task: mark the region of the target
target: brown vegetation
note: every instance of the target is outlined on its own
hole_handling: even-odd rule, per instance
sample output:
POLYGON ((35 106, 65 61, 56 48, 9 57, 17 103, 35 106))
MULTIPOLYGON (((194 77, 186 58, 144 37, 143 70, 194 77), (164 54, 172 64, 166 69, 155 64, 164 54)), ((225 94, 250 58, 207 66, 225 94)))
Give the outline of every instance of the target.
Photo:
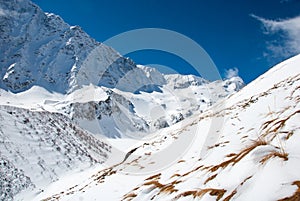
POLYGON ((248 147, 247 147, 240 152, 241 153, 233 154, 226 155, 231 158, 230 159, 223 162, 210 168, 209 170, 212 172, 214 172, 220 168, 224 168, 231 164, 234 165, 247 155, 254 149, 259 146, 266 145, 268 144, 263 140, 259 139, 258 140, 253 143, 253 144, 248 147))
POLYGON ((161 175, 161 173, 158 173, 158 174, 151 176, 145 179, 146 180, 148 180, 159 179, 161 175))
POLYGON ((265 163, 271 158, 276 157, 282 158, 285 162, 286 161, 288 160, 288 154, 285 152, 284 151, 280 152, 276 151, 273 151, 263 157, 260 161, 260 163, 264 164, 265 163))
POLYGON ((186 174, 181 175, 184 177, 190 174, 191 173, 196 171, 203 167, 203 165, 201 165, 197 167, 190 171, 185 173, 186 174))
POLYGON ((133 193, 130 193, 126 194, 123 198, 124 201, 125 199, 129 201, 130 200, 131 200, 137 196, 137 194, 133 193))
POLYGON ((218 174, 215 174, 213 175, 206 179, 207 180, 203 183, 206 184, 209 182, 209 181, 214 179, 217 175, 218 174))
POLYGON ((300 181, 295 181, 291 184, 294 185, 296 185, 298 188, 294 194, 292 196, 281 199, 278 201, 300 201, 300 181))
POLYGON ((238 191, 234 190, 226 197, 225 197, 223 201, 227 201, 231 200, 231 199, 237 192, 238 191))
MULTIPOLYGON (((288 120, 295 115, 299 113, 300 113, 300 110, 296 110, 291 114, 287 116, 288 117, 282 119, 276 118, 270 120, 265 122, 262 126, 262 130, 266 131, 265 132, 263 135, 264 137, 271 133, 277 134, 279 131, 279 130, 283 128, 288 120)), ((274 135, 271 140, 276 136, 274 135)))
POLYGON ((175 189, 175 188, 174 184, 175 185, 181 182, 182 181, 176 181, 176 180, 168 184, 162 184, 156 180, 151 180, 153 181, 149 181, 143 184, 145 186, 151 185, 154 186, 154 187, 159 189, 161 191, 158 193, 163 193, 168 194, 173 193, 178 191, 179 190, 175 189))
POLYGON ((175 200, 181 198, 179 197, 193 196, 195 198, 200 198, 206 194, 209 193, 209 195, 218 197, 216 199, 217 201, 221 199, 226 192, 226 190, 222 189, 206 188, 208 189, 203 189, 190 191, 186 191, 180 194, 175 197, 175 200))

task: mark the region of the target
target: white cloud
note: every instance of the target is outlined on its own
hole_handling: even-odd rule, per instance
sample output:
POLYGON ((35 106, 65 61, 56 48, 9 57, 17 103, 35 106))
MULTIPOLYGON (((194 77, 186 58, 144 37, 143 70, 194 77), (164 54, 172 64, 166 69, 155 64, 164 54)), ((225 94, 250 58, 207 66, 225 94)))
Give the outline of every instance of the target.
POLYGON ((268 41, 267 44, 267 48, 269 52, 265 53, 265 56, 270 56, 274 58, 286 58, 296 54, 300 54, 300 16, 293 18, 282 20, 271 20, 260 17, 252 14, 251 17, 252 17, 256 19, 262 23, 264 27, 264 34, 269 35, 280 34, 277 36, 281 39, 280 40, 276 40, 268 41), (268 54, 270 53, 274 54, 272 55, 268 54))
POLYGON ((238 76, 239 71, 238 68, 234 67, 236 68, 233 68, 225 70, 225 77, 226 79, 230 79, 230 78, 238 76))

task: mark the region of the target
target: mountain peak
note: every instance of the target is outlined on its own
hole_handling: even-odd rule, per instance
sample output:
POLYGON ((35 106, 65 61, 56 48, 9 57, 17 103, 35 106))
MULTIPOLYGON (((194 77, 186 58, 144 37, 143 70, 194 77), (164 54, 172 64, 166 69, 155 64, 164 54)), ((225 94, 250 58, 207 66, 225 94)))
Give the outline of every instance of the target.
MULTIPOLYGON (((21 92, 27 90, 35 85, 43 87, 50 91, 62 93, 69 93, 86 85, 92 84, 111 88, 117 88, 123 91, 135 92, 138 90, 146 90, 150 88, 156 88, 166 83, 166 78, 159 72, 147 67, 138 66, 130 59, 122 56, 112 48, 94 40, 78 26, 71 26, 64 22, 62 18, 57 15, 50 13, 44 13, 39 7, 27 0, 20 0, 8 1, 2 0, 0 20, 1 21, 0 34, 1 43, 0 50, 4 53, 0 55, 0 87, 13 92, 21 92)), ((186 78, 178 76, 181 81, 186 78)), ((196 81, 201 79, 195 78, 190 77, 196 81)), ((186 82, 185 87, 192 83, 186 82)))
POLYGON ((101 44, 90 37, 78 26, 70 26, 62 20, 59 16, 49 13, 45 13, 37 6, 29 1, 21 1, 2 1, 0 19, 1 23, 0 36, 1 40, 0 49, 3 53, 0 57, 0 62, 1 74, 0 87, 15 92, 25 91, 34 85, 38 85, 47 88, 48 90, 66 93, 72 88, 77 75, 73 68, 78 70, 94 49, 101 48, 103 53, 110 55, 119 55, 113 49, 101 44))

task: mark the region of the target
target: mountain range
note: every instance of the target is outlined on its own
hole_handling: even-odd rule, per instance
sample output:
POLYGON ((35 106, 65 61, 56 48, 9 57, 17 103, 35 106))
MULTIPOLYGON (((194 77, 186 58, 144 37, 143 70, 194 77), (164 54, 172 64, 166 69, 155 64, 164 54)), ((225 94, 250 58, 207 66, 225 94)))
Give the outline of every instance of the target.
POLYGON ((43 12, 39 7, 28 0, 0 0, 0 137, 0 200, 103 200, 178 200, 200 199, 205 200, 295 200, 299 198, 300 178, 297 168, 300 162, 298 158, 299 124, 299 69, 300 57, 296 56, 278 65, 246 86, 240 76, 224 80, 209 81, 197 76, 175 74, 165 75, 153 68, 137 64, 132 60, 121 55, 114 49, 94 40, 78 26, 70 26, 55 14, 43 12))

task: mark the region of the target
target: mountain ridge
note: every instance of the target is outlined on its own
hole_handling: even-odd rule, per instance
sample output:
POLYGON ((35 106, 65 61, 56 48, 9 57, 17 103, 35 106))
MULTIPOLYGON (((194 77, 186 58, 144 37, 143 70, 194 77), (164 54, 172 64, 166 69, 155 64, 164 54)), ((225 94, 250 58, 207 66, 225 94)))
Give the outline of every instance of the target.
MULTIPOLYGON (((71 26, 66 23, 57 15, 43 12, 39 7, 28 0, 20 0, 8 1, 2 0, 0 20, 2 25, 0 37, 2 41, 0 48, 4 53, 0 55, 0 65, 1 71, 0 88, 15 93, 17 97, 32 88, 39 86, 42 91, 35 93, 40 93, 47 97, 51 97, 51 101, 38 99, 42 102, 36 103, 34 107, 48 109, 61 113, 76 121, 84 128, 93 133, 104 135, 115 138, 123 136, 120 130, 128 133, 144 131, 143 135, 178 122, 192 114, 201 112, 219 100, 237 91, 244 86, 242 79, 237 77, 229 80, 210 82, 192 75, 165 75, 153 68, 135 64, 131 59, 122 56, 112 48, 96 41, 87 34, 78 26, 71 26), (77 102, 76 94, 89 97, 97 91, 98 86, 110 96, 105 104, 103 99, 99 102, 89 99, 90 103, 77 102), (75 98, 66 105, 66 101, 61 99, 64 95, 75 98), (42 88, 46 89, 50 93, 63 95, 53 96, 49 94, 45 94, 42 88), (150 108, 146 114, 143 110, 143 104, 150 108), (81 115, 75 114, 76 109, 86 114, 81 115), (119 111, 113 115, 107 109, 119 111), (89 88, 91 84, 96 87, 94 91, 89 88), (89 114, 94 114, 94 119, 88 118, 89 114), (86 88, 91 94, 83 93, 86 88), (154 115, 156 108, 159 113, 154 115), (127 105, 132 104, 131 109, 127 105), (124 119, 131 123, 125 123, 124 119), (81 107, 87 110, 78 109, 81 107)), ((22 101, 14 106, 23 106, 22 101)), ((30 97, 22 97, 28 101, 30 97)))
POLYGON ((44 198, 52 200, 61 200, 78 199, 82 196, 87 199, 96 198, 100 195, 111 200, 242 200, 297 200, 298 198, 300 176, 297 168, 300 164, 299 157, 300 150, 298 144, 300 140, 299 136, 300 104, 299 94, 300 74, 298 66, 300 62, 300 54, 281 63, 258 78, 253 84, 257 89, 250 86, 233 95, 228 99, 215 105, 209 110, 198 116, 188 119, 179 127, 173 126, 157 133, 155 137, 145 142, 141 142, 123 162, 107 168, 99 170, 95 169, 91 176, 86 176, 84 180, 77 180, 78 187, 67 187, 67 192, 46 192, 44 198), (173 143, 194 134, 195 136, 189 148, 178 156, 167 155, 168 158, 174 157, 172 163, 164 163, 164 150, 173 143))
POLYGON ((156 139, 155 134, 166 139, 171 137, 170 143, 177 139, 174 134, 166 137, 161 133, 177 128, 180 132, 180 127, 190 121, 189 119, 206 112, 225 98, 239 90, 244 86, 242 79, 238 77, 210 82, 202 78, 191 75, 165 75, 153 68, 136 64, 130 59, 124 57, 112 48, 94 40, 78 26, 71 26, 66 23, 57 15, 43 12, 39 7, 28 0, 0 0, 0 51, 4 53, 0 55, 0 136, 0 157, 1 174, 6 176, 0 183, 0 190, 1 198, 11 200, 41 199, 55 188, 57 182, 71 180, 62 189, 74 182, 73 174, 83 178, 97 169, 102 169, 112 175, 110 166, 119 163, 126 163, 148 144, 133 147, 146 139, 156 139))
POLYGON ((149 85, 153 85, 160 86, 166 84, 166 80, 161 73, 152 68, 140 66, 137 66, 131 59, 123 57, 116 51, 102 43, 97 42, 87 34, 78 26, 71 26, 64 22, 62 18, 52 13, 44 13, 39 7, 28 0, 15 0, 11 1, 1 0, 1 6, 2 14, 0 15, 1 27, 0 31, 1 35, 1 40, 0 49, 3 53, 0 57, 1 76, 0 87, 13 92, 21 92, 35 85, 43 87, 50 91, 65 93, 71 92, 85 85, 93 84, 110 88, 117 88, 124 91, 134 92, 142 87, 149 85))

